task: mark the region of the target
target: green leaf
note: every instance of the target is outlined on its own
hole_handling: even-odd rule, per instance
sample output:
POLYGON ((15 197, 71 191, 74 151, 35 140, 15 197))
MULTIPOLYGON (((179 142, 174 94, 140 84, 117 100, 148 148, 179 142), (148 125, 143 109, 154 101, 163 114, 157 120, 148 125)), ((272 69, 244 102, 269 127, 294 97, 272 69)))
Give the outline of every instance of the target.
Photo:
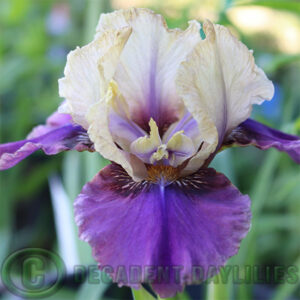
POLYGON ((85 182, 89 181, 104 167, 110 163, 109 161, 105 159, 97 152, 92 153, 88 152, 84 152, 81 156, 83 161, 84 167, 84 180, 85 182))
POLYGON ((296 0, 259 0, 251 1, 244 0, 246 1, 237 1, 235 2, 235 6, 239 6, 252 5, 262 6, 280 10, 283 10, 291 12, 300 14, 300 2, 296 0))
POLYGON ((99 1, 95 0, 87 0, 88 3, 87 8, 86 14, 85 35, 85 42, 88 43, 91 41, 94 35, 96 26, 98 22, 100 14, 100 13, 104 13, 110 11, 111 9, 110 1, 106 0, 99 1))
MULTIPOLYGON (((206 300, 218 300, 220 299, 225 300, 229 300, 230 298, 230 294, 228 289, 228 285, 220 282, 216 283, 214 283, 214 279, 211 279, 211 282, 208 284, 207 285, 206 300)), ((215 277, 218 276, 217 274, 215 277)))
POLYGON ((147 291, 142 287, 141 288, 137 290, 132 288, 132 293, 134 300, 152 300, 157 298, 154 297, 147 291))
POLYGON ((63 167, 63 179, 65 188, 69 197, 70 197, 71 201, 75 201, 74 200, 79 193, 82 187, 80 177, 81 173, 80 160, 80 155, 82 154, 74 151, 69 151, 71 152, 66 153, 64 158, 63 167))
POLYGON ((296 262, 292 265, 294 269, 294 272, 291 268, 289 272, 289 273, 292 272, 294 277, 290 277, 289 280, 285 277, 284 283, 278 286, 272 299, 272 300, 276 300, 289 299, 290 297, 293 293, 299 286, 299 281, 298 274, 300 267, 300 257, 299 257, 296 262))
POLYGON ((288 55, 290 54, 277 54, 279 55, 274 55, 271 60, 270 63, 266 64, 263 68, 267 73, 273 73, 277 71, 280 68, 287 65, 288 64, 298 61, 300 61, 300 54, 288 55))
MULTIPOLYGON (((85 283, 82 284, 77 294, 76 300, 94 300, 103 299, 103 296, 109 285, 102 282, 93 284, 87 279, 85 283)), ((100 274, 101 273, 98 269, 97 271, 99 274, 99 278, 101 277, 100 274)))
POLYGON ((190 299, 189 295, 185 292, 181 293, 177 293, 176 296, 169 298, 160 298, 158 295, 158 299, 171 300, 190 300, 190 299))

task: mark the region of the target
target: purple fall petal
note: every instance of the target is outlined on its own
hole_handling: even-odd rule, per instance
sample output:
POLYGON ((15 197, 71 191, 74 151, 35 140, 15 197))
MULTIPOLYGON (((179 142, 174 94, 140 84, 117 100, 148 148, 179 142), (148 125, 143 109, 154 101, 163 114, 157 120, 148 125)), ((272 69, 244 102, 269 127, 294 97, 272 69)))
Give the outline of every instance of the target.
POLYGON ((130 286, 138 287, 140 282, 148 278, 154 290, 162 297, 170 297, 183 289, 185 285, 214 275, 229 257, 237 253, 241 240, 248 232, 251 217, 249 197, 241 194, 224 175, 218 173, 213 169, 203 169, 192 175, 178 180, 166 186, 144 181, 138 183, 133 181, 120 166, 113 164, 104 168, 92 181, 85 185, 75 204, 75 217, 80 230, 80 238, 90 243, 95 258, 100 264, 100 268, 108 272, 116 282, 130 286), (161 278, 160 270, 167 270, 168 276, 161 278))
POLYGON ((94 151, 91 143, 88 138, 86 131, 80 126, 72 124, 69 116, 56 113, 54 113, 47 121, 46 125, 40 125, 33 129, 26 140, 3 144, 0 145, 0 170, 4 170, 12 167, 40 148, 48 155, 53 155, 63 151, 74 149, 78 151, 83 151, 85 150, 94 151))
POLYGON ((45 125, 39 125, 33 128, 33 130, 28 134, 27 139, 32 139, 39 136, 43 135, 51 131, 56 128, 69 124, 72 124, 72 119, 70 115, 69 114, 65 114, 59 113, 57 111, 53 113, 47 118, 45 125))
POLYGON ((300 163, 300 138, 297 136, 287 134, 269 127, 251 119, 247 119, 246 121, 241 124, 235 129, 229 135, 225 140, 223 144, 225 147, 233 145, 244 146, 252 145, 260 149, 265 150, 273 147, 280 151, 286 152, 295 162, 300 163))

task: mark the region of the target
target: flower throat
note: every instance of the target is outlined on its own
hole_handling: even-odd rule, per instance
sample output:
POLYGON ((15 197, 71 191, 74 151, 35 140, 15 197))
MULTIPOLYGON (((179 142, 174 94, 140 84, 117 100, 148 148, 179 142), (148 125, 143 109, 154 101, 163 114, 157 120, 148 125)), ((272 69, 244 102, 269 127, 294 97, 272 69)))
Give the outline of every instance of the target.
POLYGON ((148 175, 146 179, 146 180, 155 183, 165 182, 165 183, 169 182, 169 183, 174 181, 178 179, 179 178, 180 170, 177 166, 177 168, 171 166, 161 165, 150 165, 147 167, 148 175))

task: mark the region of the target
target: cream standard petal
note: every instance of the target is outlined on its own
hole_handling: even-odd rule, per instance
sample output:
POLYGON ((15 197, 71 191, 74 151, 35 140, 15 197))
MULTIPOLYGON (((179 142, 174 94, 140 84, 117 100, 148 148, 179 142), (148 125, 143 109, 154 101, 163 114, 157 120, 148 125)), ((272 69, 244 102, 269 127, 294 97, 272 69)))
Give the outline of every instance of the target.
POLYGON ((59 80, 59 93, 61 97, 65 98, 67 102, 63 109, 72 115, 74 122, 88 129, 88 123, 85 116, 91 106, 98 101, 105 94, 108 83, 113 75, 121 52, 131 32, 129 26, 119 30, 110 30, 102 34, 91 43, 83 47, 70 52, 67 58, 67 63, 64 72, 65 77, 59 80))
POLYGON ((135 181, 139 181, 147 177, 147 171, 144 163, 137 158, 133 155, 124 151, 117 147, 112 137, 109 127, 109 115, 111 108, 112 103, 114 103, 114 97, 118 96, 115 85, 109 85, 108 91, 105 96, 99 101, 95 104, 90 107, 89 111, 86 116, 88 121, 90 125, 88 130, 88 134, 91 140, 94 144, 95 150, 107 159, 113 161, 118 164, 120 164, 135 181))
POLYGON ((200 119, 197 115, 198 110, 205 112, 215 125, 218 131, 220 143, 226 134, 250 116, 252 107, 252 104, 260 104, 265 100, 269 100, 273 97, 274 89, 272 82, 268 80, 263 71, 255 65, 254 59, 251 51, 231 34, 229 30, 222 26, 218 25, 214 25, 210 22, 206 21, 203 26, 206 37, 204 41, 199 42, 187 59, 180 67, 177 76, 177 90, 189 110, 198 121, 200 119))
POLYGON ((99 35, 108 30, 115 29, 119 29, 125 26, 132 26, 132 33, 121 55, 121 61, 116 70, 115 78, 122 93, 129 105, 131 116, 136 117, 136 111, 140 112, 145 115, 145 121, 147 125, 151 116, 160 126, 161 120, 167 117, 166 111, 173 111, 177 112, 181 106, 181 102, 176 93, 174 79, 179 65, 193 48, 200 39, 198 22, 194 21, 190 22, 190 26, 184 31, 177 29, 173 30, 169 30, 163 18, 147 9, 133 9, 121 10, 108 14, 102 14, 97 29, 99 35))

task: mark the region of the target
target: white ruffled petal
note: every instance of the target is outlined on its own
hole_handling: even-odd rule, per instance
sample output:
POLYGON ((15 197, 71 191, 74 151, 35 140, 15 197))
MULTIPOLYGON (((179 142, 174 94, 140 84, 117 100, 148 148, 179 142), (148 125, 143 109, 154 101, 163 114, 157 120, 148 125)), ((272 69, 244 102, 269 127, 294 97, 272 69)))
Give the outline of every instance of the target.
POLYGON ((184 31, 180 30, 170 30, 162 17, 147 9, 134 9, 114 11, 113 13, 101 15, 97 30, 100 35, 107 30, 115 29, 119 29, 125 26, 132 26, 132 33, 121 55, 121 60, 116 70, 114 78, 118 84, 121 92, 128 103, 132 118, 147 125, 151 117, 155 120, 160 128, 169 117, 172 123, 175 120, 182 108, 182 103, 176 93, 175 84, 175 76, 179 65, 183 61, 193 48, 201 39, 199 33, 200 26, 197 21, 190 22, 190 26, 184 31))
POLYGON ((86 114, 91 106, 97 102, 106 92, 107 86, 113 75, 121 52, 131 32, 129 26, 119 30, 111 30, 104 33, 88 45, 70 52, 67 58, 67 63, 64 72, 65 77, 59 80, 59 92, 60 96, 66 99, 66 103, 63 109, 72 115, 73 121, 87 129, 89 125, 86 119, 86 114))
POLYGON ((208 153, 216 148, 217 144, 221 143, 225 135, 250 116, 253 104, 260 104, 265 100, 269 100, 273 97, 274 89, 272 82, 268 80, 263 71, 255 65, 254 59, 251 51, 248 50, 246 46, 237 40, 225 27, 218 25, 214 25, 210 22, 206 21, 203 26, 206 38, 195 46, 192 52, 178 70, 176 81, 177 86, 177 90, 187 108, 199 124, 199 129, 203 136, 204 144, 197 156, 190 160, 187 166, 186 171, 190 173, 197 170, 203 163, 203 159, 208 153), (217 135, 218 139, 216 144, 217 135))
POLYGON ((243 44, 234 37, 227 28, 219 25, 214 25, 210 22, 206 21, 203 27, 206 35, 206 39, 198 44, 193 51, 188 57, 187 61, 182 64, 177 75, 177 89, 192 114, 195 106, 200 106, 204 110, 216 126, 218 130, 219 136, 222 139, 226 133, 234 128, 250 116, 253 104, 260 104, 265 100, 269 100, 273 97, 274 89, 272 82, 268 79, 262 70, 256 66, 254 60, 252 52, 243 44))
POLYGON ((116 145, 109 127, 109 112, 110 112, 112 103, 114 103, 114 97, 118 96, 115 90, 117 86, 113 85, 113 86, 110 85, 106 94, 102 99, 92 106, 87 114, 87 120, 90 125, 88 131, 89 136, 91 140, 94 144, 95 150, 99 152, 102 156, 109 160, 113 161, 118 164, 120 164, 135 181, 139 181, 147 177, 147 171, 144 163, 135 156, 121 149, 116 145))

